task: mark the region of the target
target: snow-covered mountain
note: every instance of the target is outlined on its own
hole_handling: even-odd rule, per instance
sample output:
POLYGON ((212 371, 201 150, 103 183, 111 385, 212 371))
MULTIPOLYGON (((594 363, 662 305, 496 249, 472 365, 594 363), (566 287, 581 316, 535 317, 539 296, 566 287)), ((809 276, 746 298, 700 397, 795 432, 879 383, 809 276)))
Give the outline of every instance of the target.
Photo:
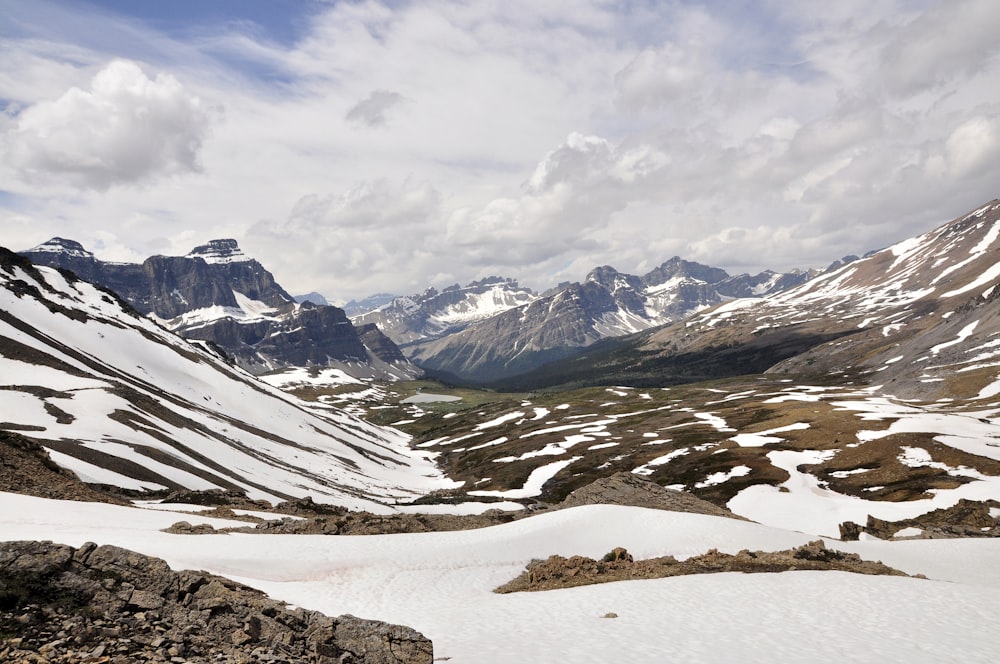
POLYGON ((701 311, 679 323, 622 339, 561 367, 549 367, 544 382, 571 382, 594 374, 597 365, 604 376, 621 383, 666 384, 723 376, 760 372, 861 374, 892 386, 893 393, 902 396, 954 398, 990 397, 998 393, 993 386, 1000 362, 997 336, 1000 322, 1000 200, 995 200, 934 230, 840 265, 794 288, 762 298, 741 298, 701 311))
POLYGON ((350 318, 373 311, 384 305, 388 304, 398 296, 388 293, 378 293, 361 299, 362 300, 350 300, 342 307, 350 318))
POLYGON ((755 276, 746 275, 730 276, 726 271, 674 257, 645 275, 637 276, 622 273, 609 266, 598 267, 590 272, 583 283, 564 284, 523 305, 501 311, 488 318, 434 338, 412 340, 401 345, 405 353, 422 367, 469 380, 485 382, 504 378, 533 369, 547 362, 569 356, 601 339, 625 335, 685 318, 695 312, 731 298, 763 296, 806 281, 812 274, 798 271, 785 274, 765 272, 755 276))
POLYGON ((405 434, 368 424, 337 410, 315 408, 263 383, 142 316, 107 290, 76 278, 72 273, 31 264, 27 259, 0 248, 0 428, 17 432, 41 444, 56 463, 75 472, 86 481, 137 491, 222 488, 244 490, 249 496, 273 501, 309 495, 320 501, 387 511, 389 502, 413 497, 448 484, 426 456, 409 451, 405 434))
POLYGON ((447 335, 461 330, 476 322, 490 318, 498 314, 534 301, 539 296, 529 289, 520 287, 515 280, 498 277, 490 277, 462 286, 456 284, 439 291, 432 287, 418 295, 398 297, 383 302, 381 296, 373 296, 364 300, 374 306, 367 310, 360 310, 362 304, 356 303, 352 320, 358 324, 375 323, 388 337, 401 346, 419 340, 447 335))
POLYGON ((421 373, 394 349, 381 342, 377 349, 368 347, 341 309, 309 300, 299 303, 283 289, 259 262, 243 253, 234 239, 213 240, 182 257, 152 256, 141 264, 102 263, 75 241, 55 238, 21 254, 38 264, 69 269, 82 278, 102 285, 118 293, 141 313, 148 315, 182 336, 215 343, 244 368, 255 373, 310 366, 339 368, 360 377, 411 378, 421 373))

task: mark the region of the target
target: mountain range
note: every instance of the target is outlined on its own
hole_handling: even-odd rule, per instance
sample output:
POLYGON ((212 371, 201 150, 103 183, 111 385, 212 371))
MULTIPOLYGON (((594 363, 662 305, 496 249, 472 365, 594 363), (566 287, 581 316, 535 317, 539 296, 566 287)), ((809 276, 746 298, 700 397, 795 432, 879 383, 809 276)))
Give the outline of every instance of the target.
MULTIPOLYGON (((403 384, 358 392, 370 418, 392 423, 393 429, 270 387, 203 340, 181 338, 162 323, 200 327, 199 311, 217 307, 233 320, 253 319, 255 311, 323 309, 295 302, 250 266, 220 287, 221 266, 243 263, 234 245, 196 249, 198 255, 112 270, 139 305, 68 270, 34 264, 22 255, 0 251, 0 539, 53 540, 76 548, 34 544, 0 547, 0 660, 64 652, 75 661, 102 661, 123 650, 76 648, 98 630, 135 629, 145 649, 155 657, 210 661, 192 649, 199 619, 227 627, 220 637, 234 658, 291 657, 265 634, 276 616, 305 616, 300 607, 406 623, 434 640, 415 661, 662 661, 664 656, 696 661, 843 658, 878 661, 898 656, 913 661, 996 661, 997 563, 1000 521, 1000 199, 925 233, 767 295, 722 300, 674 322, 591 343, 567 358, 509 377, 532 390, 510 394, 437 385, 414 399, 402 399, 403 384), (144 584, 143 566, 168 566, 228 576, 171 589, 173 601, 192 615, 191 630, 164 623, 175 607, 144 584), (518 578, 531 583, 544 576, 572 585, 627 578, 629 582, 501 595, 491 591, 518 578), (258 617, 237 606, 232 578, 273 596, 277 605, 258 617), (44 568, 71 572, 47 575, 68 591, 59 607, 38 606, 38 576, 44 568), (840 560, 884 562, 879 577, 817 564, 840 560), (117 617, 79 605, 83 588, 101 594, 117 617), (650 569, 663 562, 681 570, 676 578, 649 578, 650 569), (89 541, 164 557, 162 563, 89 541), (719 646, 720 620, 728 626, 726 646, 719 646), (228 292, 236 304, 208 304, 228 292), (206 285, 186 275, 200 269, 206 285), (152 287, 147 269, 164 282, 152 287)), ((606 321, 621 322, 619 302, 646 291, 609 269, 599 269, 575 291, 570 285, 468 326, 457 334, 545 303, 554 310, 572 305, 571 294, 611 292, 606 321)), ((344 661, 387 661, 342 649, 324 636, 317 653, 344 661)), ((383 647, 398 629, 382 626, 371 637, 383 647)), ((87 253, 67 244, 41 253, 87 253)), ((505 279, 488 288, 515 288, 505 279)))
POLYGON ((39 266, 4 249, 0 253, 0 362, 3 368, 0 395, 1 430, 28 437, 43 448, 58 466, 71 470, 85 481, 141 493, 183 489, 227 489, 272 501, 305 496, 378 509, 388 501, 422 494, 428 487, 448 485, 429 461, 407 449, 407 437, 392 430, 379 428, 341 412, 304 404, 154 323, 108 290, 77 278, 72 272, 39 266))
POLYGON ((797 271, 781 274, 768 271, 753 276, 746 274, 731 276, 724 270, 674 257, 641 277, 622 273, 609 265, 593 269, 582 283, 564 283, 540 295, 518 285, 515 280, 493 277, 464 286, 455 285, 440 291, 430 289, 420 295, 396 298, 371 310, 351 316, 353 321, 376 323, 417 365, 441 375, 477 383, 495 381, 533 370, 544 363, 570 356, 601 339, 620 336, 682 319, 696 311, 735 298, 765 296, 804 282, 812 276, 811 272, 797 271))
POLYGON ((213 240, 183 256, 152 256, 140 264, 103 262, 72 239, 54 238, 21 254, 37 264, 69 269, 81 278, 113 290, 143 315, 149 315, 167 328, 187 338, 213 343, 241 367, 258 374, 294 367, 340 367, 352 375, 385 379, 411 378, 421 374, 378 329, 367 326, 355 328, 340 308, 323 304, 314 296, 297 303, 259 262, 243 253, 234 239, 213 240))
POLYGON ((913 397, 975 397, 990 386, 997 353, 995 338, 1000 264, 995 246, 1000 230, 1000 202, 994 201, 929 232, 836 267, 796 287, 760 299, 739 299, 693 314, 681 322, 615 339, 610 339, 558 366, 545 367, 507 382, 522 388, 574 384, 671 384, 761 372, 818 375, 860 374, 890 386, 895 395, 913 397))

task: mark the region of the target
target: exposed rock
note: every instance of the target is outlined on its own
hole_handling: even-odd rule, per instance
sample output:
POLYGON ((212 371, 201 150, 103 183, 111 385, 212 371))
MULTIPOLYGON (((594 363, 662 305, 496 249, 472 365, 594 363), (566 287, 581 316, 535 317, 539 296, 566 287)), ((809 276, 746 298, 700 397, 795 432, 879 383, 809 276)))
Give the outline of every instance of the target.
POLYGON ((909 539, 965 538, 1000 537, 1000 518, 991 516, 991 508, 1000 508, 1000 502, 995 500, 979 501, 962 499, 952 507, 934 510, 914 518, 895 521, 887 521, 869 515, 864 527, 851 521, 840 524, 841 539, 846 541, 859 539, 861 532, 883 539, 903 538, 909 539), (898 535, 902 531, 907 534, 898 535), (920 531, 915 534, 912 530, 920 531))
MULTIPOLYGON (((309 497, 282 502, 274 507, 275 519, 247 526, 217 530, 206 524, 194 525, 187 521, 177 522, 164 531, 179 534, 208 534, 222 532, 293 534, 361 535, 467 530, 508 523, 531 515, 549 506, 539 503, 531 509, 516 511, 489 510, 475 515, 425 514, 394 514, 382 515, 359 511, 352 511, 340 506, 316 503, 309 497), (291 518, 282 515, 299 516, 305 518, 291 518)), ((726 509, 686 493, 668 489, 628 472, 621 472, 598 480, 571 493, 556 509, 593 504, 624 505, 710 515, 745 520, 726 509)), ((178 502, 195 502, 203 499, 194 492, 185 492, 178 502)), ((208 492, 204 500, 221 500, 232 493, 208 492)), ((228 514, 216 511, 199 513, 199 516, 233 518, 228 514)))
POLYGON ((0 490, 57 499, 120 503, 124 501, 82 482, 71 472, 61 468, 52 461, 43 447, 29 438, 13 432, 0 429, 0 490))
POLYGON ((208 490, 183 490, 171 492, 160 502, 171 504, 176 503, 220 507, 263 510, 271 509, 271 504, 265 501, 249 499, 246 495, 245 491, 232 489, 228 490, 220 489, 212 489, 208 490))
POLYGON ((261 662, 328 664, 428 664, 433 661, 432 643, 411 628, 347 616, 332 618, 315 611, 292 609, 254 589, 205 572, 171 571, 164 561, 116 547, 86 544, 78 549, 49 542, 0 542, 0 662, 187 662, 191 664, 261 662))
POLYGON ((717 516, 746 520, 726 509, 687 493, 668 489, 629 472, 621 472, 599 479, 570 493, 558 507, 563 508, 592 504, 607 504, 633 506, 717 516))
POLYGON ((799 547, 775 552, 742 550, 734 555, 722 553, 712 548, 707 553, 680 561, 671 556, 635 561, 624 548, 615 548, 600 561, 582 556, 565 557, 554 555, 545 560, 532 561, 520 576, 494 591, 500 593, 545 590, 624 580, 661 578, 684 575, 729 572, 757 573, 802 570, 832 570, 874 575, 909 576, 880 562, 865 561, 859 555, 826 548, 821 539, 799 547))

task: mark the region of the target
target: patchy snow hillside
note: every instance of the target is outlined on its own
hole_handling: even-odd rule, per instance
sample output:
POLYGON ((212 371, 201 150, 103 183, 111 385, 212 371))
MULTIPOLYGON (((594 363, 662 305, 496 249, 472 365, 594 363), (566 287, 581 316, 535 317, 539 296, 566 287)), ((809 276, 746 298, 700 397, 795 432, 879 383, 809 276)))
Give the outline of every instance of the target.
MULTIPOLYGON (((760 523, 831 537, 839 537, 842 522, 865 524, 869 516, 888 521, 911 519, 968 501, 985 504, 993 512, 964 535, 1000 536, 1000 404, 1000 400, 974 404, 954 402, 929 403, 909 402, 884 396, 878 387, 863 387, 845 379, 838 385, 807 384, 766 376, 656 389, 594 388, 499 401, 480 408, 459 408, 450 404, 406 404, 406 429, 416 434, 415 447, 437 453, 440 464, 452 478, 466 483, 449 493, 467 500, 498 499, 558 503, 572 491, 619 472, 627 472, 672 489, 684 491, 760 523)), ((930 536, 934 526, 929 525, 899 536, 930 536)))
POLYGON ((42 444, 59 465, 72 470, 86 481, 134 490, 239 488, 252 497, 273 501, 310 495, 319 500, 386 512, 393 501, 407 500, 448 484, 427 457, 409 451, 405 434, 373 426, 337 410, 314 408, 262 383, 141 316, 109 292, 55 269, 33 266, 25 259, 0 249, 0 429, 18 432, 42 444))
MULTIPOLYGON (((47 540, 78 546, 88 541, 117 545, 165 559, 175 569, 202 569, 263 590, 276 599, 332 615, 345 613, 409 625, 433 640, 435 660, 458 664, 497 664, 521 662, 751 662, 810 662, 820 660, 881 663, 886 661, 991 663, 1000 660, 1000 644, 995 637, 1000 605, 999 539, 827 542, 827 546, 878 560, 910 574, 925 574, 927 579, 863 575, 828 570, 754 574, 724 573, 613 583, 531 593, 496 594, 491 590, 521 574, 528 562, 554 554, 598 557, 621 545, 639 559, 667 555, 683 559, 714 549, 733 554, 742 549, 773 551, 807 543, 813 535, 724 518, 630 507, 592 505, 543 514, 500 526, 460 532, 359 536, 237 534, 179 535, 162 532, 178 515, 158 510, 51 500, 0 492, 0 538, 47 540)), ((186 514, 189 520, 223 525, 220 521, 186 514)))
POLYGON ((737 300, 696 315, 678 327, 668 328, 649 338, 642 348, 653 351, 669 348, 688 350, 793 330, 835 338, 789 358, 771 368, 771 372, 812 373, 836 371, 865 372, 872 383, 882 384, 888 395, 929 398, 991 398, 1000 392, 1000 249, 1000 200, 995 200, 932 231, 897 244, 819 276, 798 287, 758 300, 737 300))

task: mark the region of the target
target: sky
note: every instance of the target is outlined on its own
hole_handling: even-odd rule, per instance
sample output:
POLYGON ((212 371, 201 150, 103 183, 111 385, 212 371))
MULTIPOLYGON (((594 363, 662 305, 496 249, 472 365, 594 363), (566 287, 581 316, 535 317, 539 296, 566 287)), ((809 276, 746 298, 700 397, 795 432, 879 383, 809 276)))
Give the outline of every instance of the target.
POLYGON ((232 237, 291 293, 319 292, 337 303, 382 291, 402 295, 494 275, 512 277, 537 290, 584 276, 599 264, 640 275, 676 255, 738 273, 817 267, 912 237, 1000 196, 1000 4, 993 0, 689 1, 533 0, 378 2, 227 0, 126 1, 0 0, 0 245, 21 251, 57 235, 77 240, 103 260, 140 262, 152 254, 182 255, 210 239, 232 237))

